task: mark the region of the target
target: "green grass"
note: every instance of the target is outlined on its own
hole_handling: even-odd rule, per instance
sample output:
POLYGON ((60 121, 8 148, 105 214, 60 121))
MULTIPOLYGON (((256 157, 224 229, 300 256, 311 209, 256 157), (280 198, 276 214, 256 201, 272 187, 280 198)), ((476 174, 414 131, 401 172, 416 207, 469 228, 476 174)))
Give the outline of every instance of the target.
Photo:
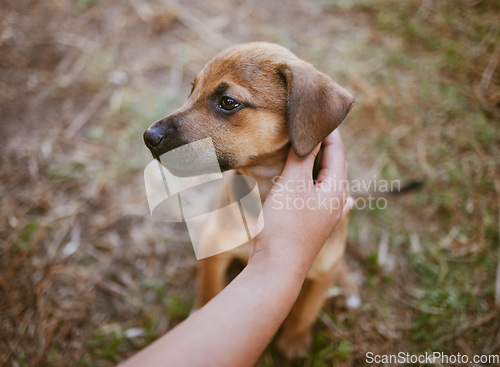
POLYGON ((56 179, 63 180, 80 179, 84 180, 85 168, 85 163, 81 161, 75 160, 69 161, 71 162, 61 164, 57 163, 52 163, 45 169, 45 173, 50 177, 56 179))
POLYGON ((19 235, 14 245, 14 249, 21 251, 28 251, 31 245, 31 242, 37 230, 38 226, 38 220, 32 217, 22 230, 19 235))
MULTIPOLYGON (((416 206, 392 202, 386 213, 356 212, 351 215, 349 236, 355 244, 362 228, 367 226, 373 239, 364 264, 366 286, 364 290, 365 298, 372 291, 384 292, 394 285, 384 281, 383 271, 378 265, 377 241, 382 227, 390 233, 390 252, 401 255, 409 268, 398 270, 399 286, 410 294, 389 303, 394 312, 403 312, 399 301, 411 307, 412 325, 406 336, 406 346, 415 353, 436 350, 450 352, 462 351, 459 338, 475 352, 480 352, 491 336, 486 332, 488 324, 473 326, 473 321, 493 312, 494 283, 499 240, 498 231, 498 214, 494 204, 497 198, 492 182, 498 163, 494 153, 500 142, 497 124, 488 110, 484 109, 474 96, 474 86, 479 84, 486 63, 499 39, 500 27, 493 14, 498 12, 493 3, 484 1, 473 7, 460 2, 433 2, 432 12, 426 17, 417 16, 420 2, 356 1, 348 5, 333 6, 330 11, 360 10, 373 16, 380 37, 397 38, 399 47, 385 47, 385 67, 362 77, 377 90, 380 103, 376 105, 378 118, 386 126, 408 125, 408 135, 396 141, 393 135, 378 133, 370 143, 372 151, 384 152, 389 156, 381 170, 385 179, 394 179, 407 176, 425 178, 425 187, 408 200, 416 206), (397 215, 402 205, 409 210, 433 213, 420 218, 429 225, 418 229, 397 215), (416 231, 421 239, 422 251, 417 254, 409 254, 405 231, 416 231), (423 166, 414 158, 423 145, 429 167, 423 166), (464 334, 453 336, 454 330, 468 324, 472 325, 464 334), (418 135, 423 136, 418 147, 418 135)), ((354 120, 368 120, 369 108, 362 105, 354 113, 354 120)))
MULTIPOLYGON (((484 282, 494 278, 494 265, 490 258, 487 262, 483 256, 460 261, 452 258, 448 253, 426 254, 418 259, 414 259, 411 268, 418 280, 421 292, 416 300, 419 310, 415 315, 412 335, 412 340, 421 351, 428 350, 447 351, 454 350, 457 346, 451 341, 441 342, 471 319, 478 318, 492 312, 494 308, 480 300, 491 299, 493 295, 493 286, 477 289, 478 282, 484 282)), ((460 336, 479 349, 484 340, 484 335, 480 334, 481 326, 473 328, 460 336)))
POLYGON ((79 11, 84 11, 96 4, 98 0, 76 0, 76 6, 79 11))
POLYGON ((305 359, 303 366, 306 367, 325 367, 339 364, 346 361, 350 355, 352 347, 348 340, 342 340, 339 342, 332 342, 331 339, 320 331, 314 335, 314 347, 312 351, 308 353, 308 355, 305 359))
POLYGON ((142 330, 142 335, 129 337, 126 331, 131 328, 115 330, 109 333, 97 332, 89 339, 85 343, 86 349, 86 353, 81 357, 78 365, 88 367, 109 365, 109 362, 118 363, 124 360, 136 351, 140 350, 155 340, 160 336, 158 332, 157 325, 155 321, 155 317, 151 314, 145 314, 140 319, 142 323, 132 327, 142 330))

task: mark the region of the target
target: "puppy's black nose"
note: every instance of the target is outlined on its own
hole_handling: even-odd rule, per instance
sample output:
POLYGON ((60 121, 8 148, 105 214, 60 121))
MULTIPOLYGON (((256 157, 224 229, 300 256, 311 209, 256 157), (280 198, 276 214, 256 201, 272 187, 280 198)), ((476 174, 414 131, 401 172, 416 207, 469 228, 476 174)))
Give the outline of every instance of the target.
POLYGON ((157 145, 158 145, 162 137, 157 131, 156 129, 147 129, 143 135, 144 141, 146 145, 149 149, 151 149, 157 145))

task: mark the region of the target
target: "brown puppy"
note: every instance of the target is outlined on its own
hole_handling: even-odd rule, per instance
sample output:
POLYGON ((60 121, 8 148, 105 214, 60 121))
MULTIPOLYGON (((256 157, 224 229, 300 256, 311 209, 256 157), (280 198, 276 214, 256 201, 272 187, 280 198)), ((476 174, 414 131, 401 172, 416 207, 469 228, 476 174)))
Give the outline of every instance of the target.
MULTIPOLYGON (((220 166, 223 171, 232 170, 256 179, 263 202, 273 184, 272 178, 281 174, 290 146, 299 157, 304 157, 344 120, 353 104, 352 96, 328 77, 281 46, 267 43, 250 43, 232 47, 214 57, 195 78, 191 93, 185 105, 172 114, 154 123, 144 134, 145 143, 156 158, 166 152, 185 144, 209 137, 212 139, 220 166)), ((289 358, 297 357, 306 352, 311 343, 311 328, 323 304, 325 293, 336 278, 349 287, 351 295, 357 295, 356 286, 349 280, 346 267, 342 260, 345 247, 347 224, 347 219, 330 237, 319 254, 309 273, 300 296, 285 323, 278 342, 279 349, 289 358)), ((231 251, 199 261, 197 307, 204 305, 224 287, 226 270, 233 259, 237 257, 246 261, 251 253, 251 242, 231 251)), ((224 240, 224 233, 218 228, 214 228, 206 233, 207 241, 214 243, 224 240)))

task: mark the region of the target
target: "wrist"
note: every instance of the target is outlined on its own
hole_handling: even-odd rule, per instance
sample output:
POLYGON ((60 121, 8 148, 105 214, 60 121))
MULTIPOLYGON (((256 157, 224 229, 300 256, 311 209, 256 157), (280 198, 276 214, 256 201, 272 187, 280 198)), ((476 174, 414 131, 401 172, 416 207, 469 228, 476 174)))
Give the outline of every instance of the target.
POLYGON ((303 251, 304 247, 300 240, 292 241, 279 240, 275 238, 269 240, 264 236, 258 236, 254 245, 254 250, 248 264, 254 266, 260 271, 268 273, 269 272, 274 276, 280 276, 282 280, 297 283, 301 286, 309 270, 312 265, 317 254, 310 251, 303 251))

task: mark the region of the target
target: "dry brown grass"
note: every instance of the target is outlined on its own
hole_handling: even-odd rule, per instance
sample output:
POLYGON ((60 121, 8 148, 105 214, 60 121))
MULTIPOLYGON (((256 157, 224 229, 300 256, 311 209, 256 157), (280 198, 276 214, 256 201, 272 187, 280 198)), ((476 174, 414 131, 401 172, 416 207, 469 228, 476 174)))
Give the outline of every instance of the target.
MULTIPOLYGON (((364 304, 358 311, 347 311, 340 296, 329 301, 317 324, 314 349, 298 366, 361 365, 368 350, 376 354, 435 351, 472 354, 500 354, 500 321, 495 303, 495 279, 499 253, 500 139, 498 130, 500 91, 498 6, 488 1, 439 2, 425 1, 297 1, 284 8, 280 3, 259 0, 250 3, 185 1, 181 2, 88 0, 6 1, 1 5, 0 28, 0 196, 0 366, 109 366, 147 344, 184 318, 192 303, 195 260, 187 237, 180 226, 164 226, 149 220, 141 173, 149 158, 142 142, 142 132, 151 122, 180 106, 196 72, 218 51, 233 43, 264 39, 285 45, 356 93, 357 105, 343 128, 353 179, 425 179, 425 189, 389 202, 388 210, 353 212, 348 256, 362 287, 364 304)), ((286 365, 271 345, 260 365, 286 365)))

